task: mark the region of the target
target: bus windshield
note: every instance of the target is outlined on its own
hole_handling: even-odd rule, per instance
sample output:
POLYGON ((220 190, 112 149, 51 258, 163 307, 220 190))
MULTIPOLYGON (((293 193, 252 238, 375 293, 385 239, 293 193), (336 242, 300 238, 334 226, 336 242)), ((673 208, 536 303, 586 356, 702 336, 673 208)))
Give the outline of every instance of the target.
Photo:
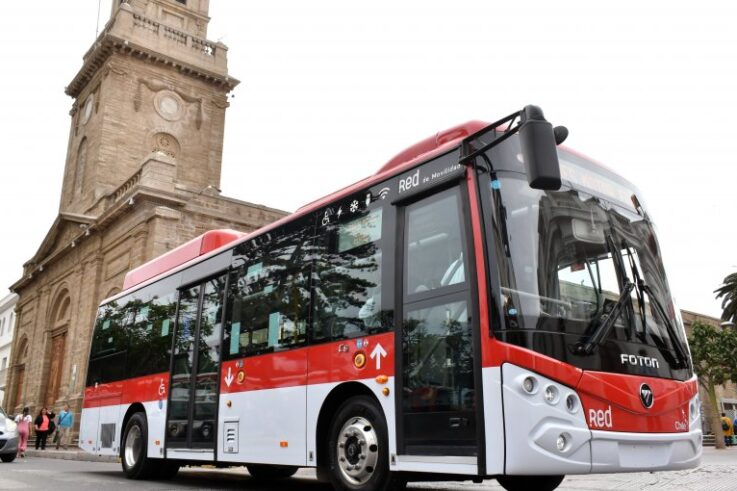
POLYGON ((497 336, 502 340, 523 346, 586 369, 685 379, 690 375, 684 330, 671 297, 654 228, 647 215, 631 198, 637 192, 605 175, 597 176, 593 165, 580 167, 572 157, 560 154, 564 186, 558 191, 541 191, 530 187, 524 174, 507 171, 497 172, 489 184, 495 227, 494 239, 500 283, 496 300, 503 318, 497 327, 497 336))

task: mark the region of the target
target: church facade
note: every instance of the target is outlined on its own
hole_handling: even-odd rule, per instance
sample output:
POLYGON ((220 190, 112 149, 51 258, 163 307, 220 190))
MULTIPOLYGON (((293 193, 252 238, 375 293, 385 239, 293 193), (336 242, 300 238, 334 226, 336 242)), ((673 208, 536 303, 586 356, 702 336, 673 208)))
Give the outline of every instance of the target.
POLYGON ((58 216, 34 256, 24 264, 23 275, 10 289, 19 295, 16 310, 16 327, 6 387, 5 408, 14 414, 27 405, 34 413, 41 407, 58 408, 68 403, 78 416, 81 408, 93 322, 100 301, 119 292, 127 271, 206 231, 220 227, 248 232, 286 215, 281 211, 222 196, 219 190, 225 114, 229 92, 239 83, 227 73, 227 46, 207 40, 209 0, 116 0, 107 26, 83 58, 83 66, 65 90, 73 100, 65 170, 58 216))

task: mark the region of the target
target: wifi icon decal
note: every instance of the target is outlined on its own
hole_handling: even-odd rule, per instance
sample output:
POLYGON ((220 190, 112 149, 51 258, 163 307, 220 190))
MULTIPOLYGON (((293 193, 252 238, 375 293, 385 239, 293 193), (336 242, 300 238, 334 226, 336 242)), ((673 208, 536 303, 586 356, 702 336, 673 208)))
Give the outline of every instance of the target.
POLYGON ((383 187, 379 192, 379 196, 382 200, 386 198, 386 197, 390 191, 390 188, 388 187, 383 187))

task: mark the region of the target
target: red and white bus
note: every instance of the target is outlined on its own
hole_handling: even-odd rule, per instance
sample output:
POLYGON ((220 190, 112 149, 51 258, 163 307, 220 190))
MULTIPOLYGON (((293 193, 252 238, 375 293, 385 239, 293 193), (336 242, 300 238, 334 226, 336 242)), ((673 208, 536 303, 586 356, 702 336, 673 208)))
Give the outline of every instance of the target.
POLYGON ((698 465, 701 455, 700 403, 683 326, 670 293, 652 221, 635 186, 612 171, 560 146, 566 129, 552 127, 537 108, 530 106, 493 124, 472 122, 446 130, 407 149, 370 176, 255 232, 212 231, 128 273, 123 292, 101 303, 93 335, 80 432, 81 446, 91 453, 120 456, 125 474, 134 479, 171 477, 184 464, 244 465, 259 478, 287 478, 303 467, 313 467, 338 490, 398 490, 409 480, 496 478, 507 489, 556 489, 565 475, 682 469, 698 465))

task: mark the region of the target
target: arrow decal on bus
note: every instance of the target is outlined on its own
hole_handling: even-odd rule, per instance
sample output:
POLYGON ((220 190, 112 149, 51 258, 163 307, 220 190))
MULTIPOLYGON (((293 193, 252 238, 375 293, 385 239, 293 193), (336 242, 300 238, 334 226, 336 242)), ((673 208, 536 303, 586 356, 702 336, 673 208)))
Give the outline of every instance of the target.
POLYGON ((234 379, 234 376, 233 378, 231 367, 228 367, 228 371, 226 376, 224 380, 227 386, 230 387, 234 379))
POLYGON ((375 359, 376 361, 376 368, 377 370, 381 369, 381 358, 387 356, 387 353, 381 345, 380 343, 377 343, 375 347, 370 354, 370 358, 375 359))

